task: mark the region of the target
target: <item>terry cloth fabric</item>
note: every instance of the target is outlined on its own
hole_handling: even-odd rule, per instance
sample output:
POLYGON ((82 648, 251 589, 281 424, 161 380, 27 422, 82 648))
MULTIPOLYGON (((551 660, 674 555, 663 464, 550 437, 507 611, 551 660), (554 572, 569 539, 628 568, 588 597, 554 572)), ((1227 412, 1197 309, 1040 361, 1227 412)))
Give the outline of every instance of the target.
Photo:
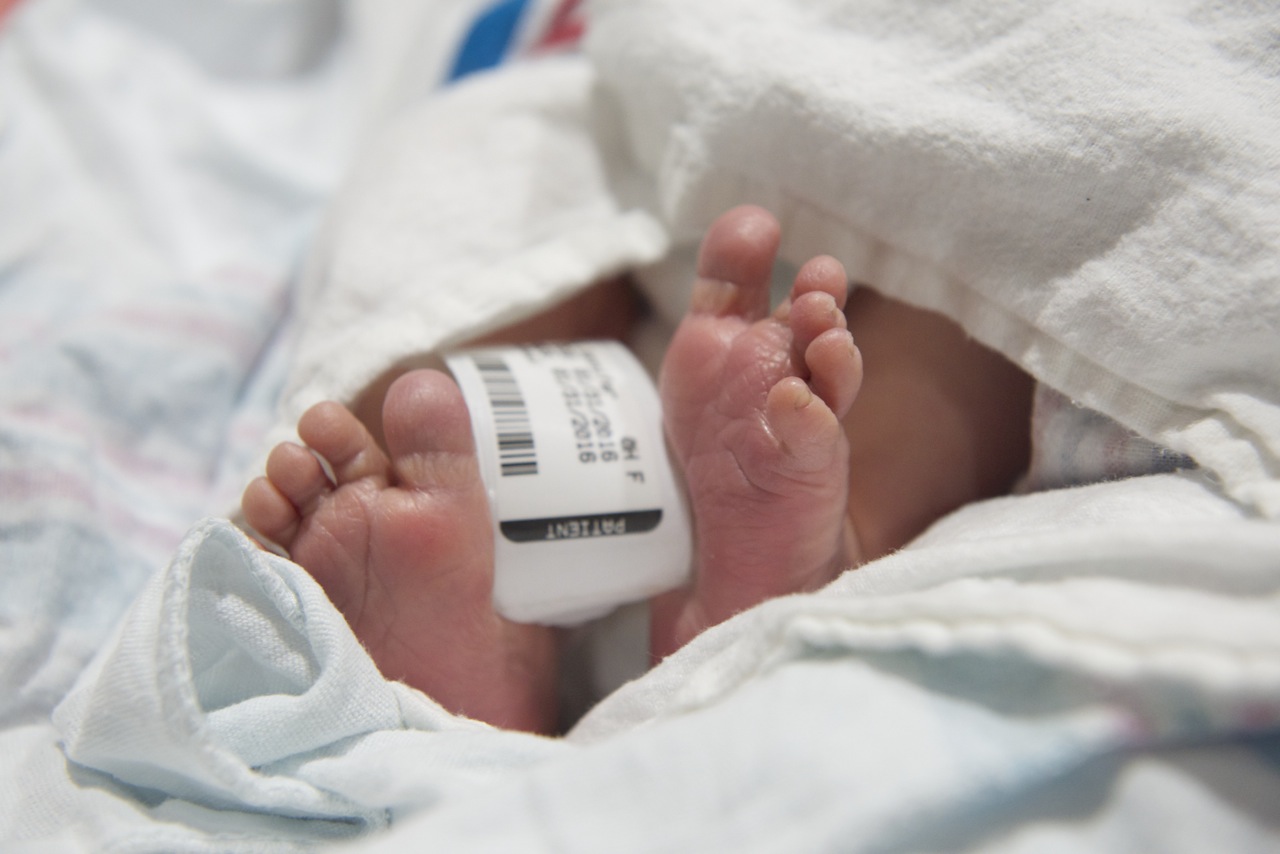
POLYGON ((737 202, 754 201, 778 213, 784 225, 784 255, 796 262, 820 251, 838 256, 853 277, 896 297, 943 312, 1048 385, 1208 468, 1231 496, 1270 518, 1280 517, 1280 153, 1280 82, 1275 61, 1280 10, 1246 1, 1194 6, 1089 0, 1065 4, 880 2, 789 3, 767 0, 699 2, 599 0, 587 45, 603 84, 625 116, 633 153, 657 186, 657 211, 677 243, 694 241, 718 213, 737 202))
POLYGON ((301 287, 299 324, 291 374, 283 395, 280 421, 267 444, 292 437, 298 416, 309 406, 326 398, 349 402, 391 367, 426 353, 437 352, 531 314, 593 282, 660 259, 669 247, 665 234, 649 213, 626 205, 613 194, 602 168, 602 147, 619 147, 620 141, 590 135, 592 71, 580 56, 547 58, 521 66, 516 73, 473 76, 403 114, 368 145, 330 211, 301 287))

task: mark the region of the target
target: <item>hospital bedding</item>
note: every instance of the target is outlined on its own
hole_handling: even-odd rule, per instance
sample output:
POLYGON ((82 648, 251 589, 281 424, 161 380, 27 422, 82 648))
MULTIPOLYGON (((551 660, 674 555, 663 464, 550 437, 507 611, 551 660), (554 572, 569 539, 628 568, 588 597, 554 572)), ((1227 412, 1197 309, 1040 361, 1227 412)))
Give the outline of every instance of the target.
POLYGON ((563 53, 580 20, 573 4, 224 2, 205 20, 161 13, 163 3, 29 0, 7 14, 0 38, 0 202, 2 613, 0 840, 43 850, 294 850, 342 840, 399 850, 1271 850, 1280 834, 1280 528, 1280 206, 1275 13, 1253 5, 1020 4, 596 2, 584 53, 563 53), (959 510, 900 552, 843 577, 821 593, 769 602, 711 631, 646 675, 612 691, 561 741, 504 732, 448 715, 422 694, 383 680, 310 578, 219 519, 262 454, 316 398, 349 399, 387 366, 528 314, 602 275, 632 269, 657 308, 654 335, 680 315, 693 244, 714 214, 741 200, 766 204, 783 220, 788 260, 830 251, 860 280, 952 316, 1056 390, 1040 411, 1104 412, 1046 429, 1026 492, 959 510), (1057 487, 1091 470, 1112 478, 1072 488, 1057 487))

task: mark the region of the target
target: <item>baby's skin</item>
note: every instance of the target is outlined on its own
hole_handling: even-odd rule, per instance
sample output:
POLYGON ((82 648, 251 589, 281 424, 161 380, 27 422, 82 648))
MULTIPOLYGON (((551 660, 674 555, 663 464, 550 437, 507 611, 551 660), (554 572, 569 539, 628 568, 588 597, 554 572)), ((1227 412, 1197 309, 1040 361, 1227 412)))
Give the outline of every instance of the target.
MULTIPOLYGON (((667 435, 688 491, 695 527, 694 571, 689 586, 660 596, 651 603, 651 648, 655 661, 673 652, 704 630, 768 598, 818 588, 863 559, 849 514, 850 447, 843 424, 862 383, 862 359, 845 321, 846 275, 838 262, 823 256, 811 260, 798 271, 788 300, 770 313, 769 284, 780 235, 776 220, 760 208, 740 207, 721 215, 704 237, 689 309, 664 359, 659 384, 667 435)), ((282 443, 269 456, 266 475, 247 486, 242 503, 245 519, 260 535, 281 546, 320 583, 384 674, 420 689, 451 711, 504 727, 550 732, 555 724, 556 642, 552 628, 510 622, 493 609, 493 533, 464 400, 452 379, 437 371, 419 370, 402 375, 388 388, 381 415, 385 451, 352 411, 332 401, 310 408, 297 424, 302 444, 282 443)))

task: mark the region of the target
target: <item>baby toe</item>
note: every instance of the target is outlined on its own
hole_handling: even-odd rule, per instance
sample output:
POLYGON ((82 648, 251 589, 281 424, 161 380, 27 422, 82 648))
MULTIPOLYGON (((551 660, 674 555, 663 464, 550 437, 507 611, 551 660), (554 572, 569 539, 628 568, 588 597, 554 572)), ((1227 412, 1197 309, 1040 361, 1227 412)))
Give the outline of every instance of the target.
POLYGON ((409 487, 426 490, 439 488, 456 489, 480 486, 480 478, 469 414, 460 390, 451 378, 439 371, 418 370, 399 378, 388 391, 383 413, 385 430, 392 465, 400 482, 409 487))
POLYGON ((263 538, 288 550, 299 529, 300 517, 294 504, 279 491, 267 477, 257 477, 247 486, 242 496, 241 507, 245 520, 252 529, 263 538))
POLYGON ((388 467, 388 460, 369 432, 350 410, 340 404, 331 401, 318 404, 307 410, 299 420, 298 433, 305 443, 323 458, 331 469, 335 483, 340 486, 360 479, 373 477, 385 484, 388 467))
POLYGON ((281 496, 290 502, 299 514, 304 515, 312 511, 320 498, 331 490, 333 485, 320 462, 312 452, 300 445, 291 442, 278 444, 269 455, 266 467, 267 478, 281 496))
POLYGON ((804 351, 804 360, 809 372, 809 384, 815 394, 822 400, 838 419, 842 419, 848 412, 859 392, 863 375, 862 356, 848 330, 842 327, 829 329, 814 338, 804 351))
POLYGON ((718 316, 737 316, 753 321, 765 317, 769 309, 769 294, 773 266, 780 241, 780 228, 775 218, 760 207, 740 206, 721 215, 712 225, 703 239, 697 265, 697 276, 691 298, 691 312, 695 314, 710 314, 718 316))
POLYGON ((807 367, 805 355, 812 344, 817 338, 831 330, 844 331, 847 327, 846 317, 834 298, 826 292, 814 291, 803 295, 793 301, 787 322, 792 333, 792 352, 794 364, 807 367))
POLYGON ((840 309, 844 309, 848 293, 848 281, 843 265, 832 256, 817 256, 805 263, 797 273, 790 296, 793 301, 808 293, 825 293, 830 295, 840 309))
POLYGON ((792 475, 811 474, 826 475, 835 462, 840 451, 841 428, 837 418, 821 398, 814 394, 803 380, 789 376, 780 381, 771 388, 766 401, 765 415, 774 436, 787 456, 792 475))

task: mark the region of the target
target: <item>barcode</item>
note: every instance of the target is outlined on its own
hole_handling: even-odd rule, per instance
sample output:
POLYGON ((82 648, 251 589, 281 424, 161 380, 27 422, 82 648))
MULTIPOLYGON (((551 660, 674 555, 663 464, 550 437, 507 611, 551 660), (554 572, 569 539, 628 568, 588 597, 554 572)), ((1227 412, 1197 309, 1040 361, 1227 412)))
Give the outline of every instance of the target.
POLYGON ((494 416, 500 468, 502 477, 537 474, 538 470, 533 435, 527 407, 519 386, 505 360, 495 355, 478 354, 471 357, 478 370, 494 416))

